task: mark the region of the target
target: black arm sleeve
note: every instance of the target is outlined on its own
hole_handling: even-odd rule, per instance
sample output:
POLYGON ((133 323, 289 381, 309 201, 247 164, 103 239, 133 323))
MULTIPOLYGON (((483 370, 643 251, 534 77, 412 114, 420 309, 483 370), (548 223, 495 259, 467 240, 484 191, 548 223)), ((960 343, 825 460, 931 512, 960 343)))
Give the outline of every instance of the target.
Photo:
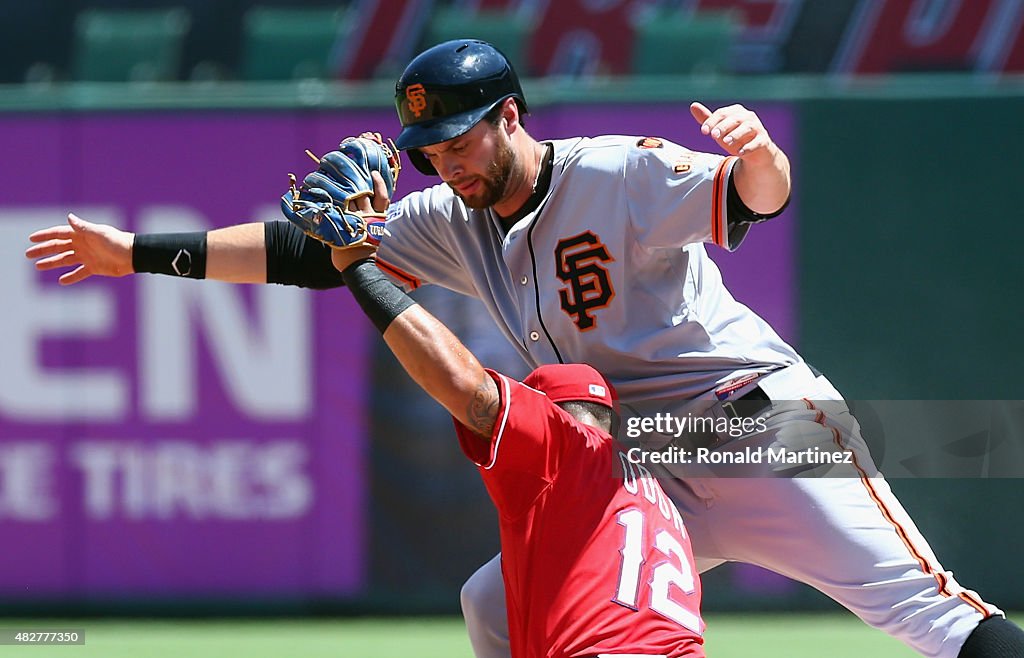
POLYGON ((317 289, 326 289, 345 286, 341 273, 332 265, 330 248, 321 242, 307 236, 289 222, 281 221, 264 222, 265 230, 266 262, 267 282, 317 289))
POLYGON ((351 292, 365 313, 383 335, 392 322, 404 311, 415 303, 407 294, 392 283, 378 268, 375 262, 369 258, 351 264, 345 271, 344 276, 351 292))
POLYGON ((762 214, 752 211, 743 201, 737 191, 732 175, 728 179, 727 200, 727 213, 729 248, 734 250, 747 234, 751 225, 771 219, 781 214, 788 207, 790 200, 788 196, 782 207, 770 214, 762 214))

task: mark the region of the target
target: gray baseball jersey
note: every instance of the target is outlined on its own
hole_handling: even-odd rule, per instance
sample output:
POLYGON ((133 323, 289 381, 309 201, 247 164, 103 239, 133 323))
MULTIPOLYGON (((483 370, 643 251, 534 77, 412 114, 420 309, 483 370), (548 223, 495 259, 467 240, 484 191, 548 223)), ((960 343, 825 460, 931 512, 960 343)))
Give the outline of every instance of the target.
POLYGON ((702 243, 726 245, 726 180, 736 159, 694 152, 672 143, 635 137, 609 136, 555 141, 551 185, 537 209, 521 218, 506 234, 494 211, 469 209, 443 184, 404 197, 389 209, 388 235, 377 253, 385 268, 409 287, 427 281, 482 300, 494 320, 528 363, 587 362, 608 376, 625 402, 657 398, 695 398, 707 394, 723 381, 748 373, 771 371, 799 361, 799 357, 761 318, 731 297, 702 243))
MULTIPOLYGON (((699 570, 733 559, 755 564, 812 585, 856 613, 862 620, 899 638, 923 655, 953 658, 980 619, 1001 612, 961 586, 944 570, 867 455, 860 429, 830 382, 812 372, 761 318, 731 297, 703 246, 708 242, 735 249, 748 226, 728 226, 728 180, 736 159, 694 152, 668 142, 647 138, 610 136, 553 141, 551 182, 542 200, 507 232, 491 210, 470 210, 443 184, 394 202, 378 256, 380 266, 408 288, 429 282, 481 299, 501 330, 530 364, 585 361, 609 377, 632 414, 645 415, 647 410, 683 414, 690 399, 705 399, 714 410, 717 392, 737 386, 736 397, 755 385, 773 401, 795 401, 787 411, 767 415, 765 428, 743 438, 743 446, 762 451, 787 444, 848 452, 857 458, 830 477, 773 477, 772 466, 755 467, 743 478, 683 477, 662 482, 685 517, 699 570)), ((462 602, 471 642, 477 658, 509 658, 499 559, 483 566, 463 587, 462 602)))

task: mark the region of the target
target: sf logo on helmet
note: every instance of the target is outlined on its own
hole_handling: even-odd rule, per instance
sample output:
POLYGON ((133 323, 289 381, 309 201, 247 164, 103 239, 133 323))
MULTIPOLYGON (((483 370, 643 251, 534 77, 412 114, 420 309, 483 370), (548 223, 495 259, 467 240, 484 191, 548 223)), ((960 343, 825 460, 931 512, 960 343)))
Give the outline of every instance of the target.
POLYGON ((418 119, 426 107, 426 90, 422 84, 417 83, 409 86, 406 90, 406 97, 408 101, 408 108, 418 119))
POLYGON ((606 307, 615 296, 608 271, 601 263, 614 261, 598 236, 588 231, 579 235, 561 240, 557 244, 555 252, 557 278, 569 285, 559 290, 559 297, 562 310, 568 314, 581 331, 586 331, 596 327, 596 319, 590 314, 594 311, 606 307))

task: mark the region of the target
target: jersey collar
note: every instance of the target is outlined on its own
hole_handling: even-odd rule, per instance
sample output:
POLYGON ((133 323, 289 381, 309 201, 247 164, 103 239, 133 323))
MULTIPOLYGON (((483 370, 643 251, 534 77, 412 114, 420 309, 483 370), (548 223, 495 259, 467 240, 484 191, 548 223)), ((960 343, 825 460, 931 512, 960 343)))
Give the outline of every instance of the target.
POLYGON ((531 195, 520 209, 508 217, 503 218, 494 213, 505 229, 505 233, 523 218, 537 209, 547 194, 551 184, 554 156, 554 149, 552 143, 544 143, 545 152, 541 159, 537 180, 531 195))

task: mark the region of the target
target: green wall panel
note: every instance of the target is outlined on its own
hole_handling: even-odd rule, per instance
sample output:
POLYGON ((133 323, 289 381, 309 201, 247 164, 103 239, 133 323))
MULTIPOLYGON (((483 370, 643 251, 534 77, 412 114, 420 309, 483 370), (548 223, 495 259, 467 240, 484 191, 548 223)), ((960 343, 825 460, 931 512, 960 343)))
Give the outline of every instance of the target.
POLYGON ((1018 123, 1024 115, 1024 99, 809 100, 802 104, 800 193, 801 197, 801 346, 805 357, 827 373, 849 398, 946 399, 1021 398, 1024 324, 1021 247, 1024 242, 1024 132, 1018 123))

